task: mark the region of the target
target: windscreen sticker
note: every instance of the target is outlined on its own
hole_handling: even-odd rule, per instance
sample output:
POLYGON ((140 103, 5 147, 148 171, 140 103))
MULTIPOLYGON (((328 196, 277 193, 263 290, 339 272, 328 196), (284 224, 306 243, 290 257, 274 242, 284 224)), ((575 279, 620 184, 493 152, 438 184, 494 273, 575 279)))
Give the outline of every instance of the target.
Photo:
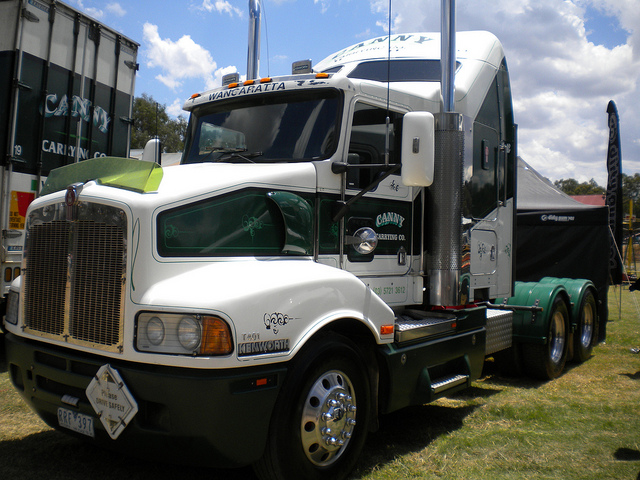
POLYGON ((278 83, 268 83, 245 86, 238 88, 232 88, 218 92, 214 92, 209 95, 209 101, 223 99, 248 94, 268 92, 284 90, 286 89, 285 82, 280 82, 278 83))

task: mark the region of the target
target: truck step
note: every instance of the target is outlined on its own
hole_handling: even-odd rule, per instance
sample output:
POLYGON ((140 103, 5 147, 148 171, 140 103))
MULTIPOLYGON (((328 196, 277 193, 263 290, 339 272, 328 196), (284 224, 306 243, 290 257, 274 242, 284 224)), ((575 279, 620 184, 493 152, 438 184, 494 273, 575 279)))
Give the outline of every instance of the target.
POLYGON ((433 394, 437 394, 468 382, 469 375, 452 375, 452 376, 435 379, 431 386, 431 390, 433 394))
POLYGON ((429 312, 415 311, 412 310, 404 312, 396 318, 395 327, 395 342, 402 343, 420 340, 433 336, 441 335, 447 333, 454 332, 456 327, 456 317, 450 314, 429 312))

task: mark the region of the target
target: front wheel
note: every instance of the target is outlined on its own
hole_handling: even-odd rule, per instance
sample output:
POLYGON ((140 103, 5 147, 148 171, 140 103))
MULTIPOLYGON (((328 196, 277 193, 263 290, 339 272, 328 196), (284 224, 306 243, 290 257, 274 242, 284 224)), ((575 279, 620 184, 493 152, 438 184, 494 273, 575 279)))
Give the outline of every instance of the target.
POLYGON ((371 404, 367 370, 357 349, 348 339, 336 334, 327 334, 313 341, 295 359, 281 392, 272 418, 269 437, 263 458, 253 467, 262 480, 314 479, 336 480, 344 477, 351 471, 364 444, 368 428, 371 404))
POLYGON ((557 296, 554 300, 551 310, 546 344, 542 345, 536 344, 522 344, 523 350, 523 359, 527 372, 531 375, 542 380, 550 380, 560 376, 564 368, 566 362, 568 350, 569 326, 569 317, 567 305, 562 296, 557 296))

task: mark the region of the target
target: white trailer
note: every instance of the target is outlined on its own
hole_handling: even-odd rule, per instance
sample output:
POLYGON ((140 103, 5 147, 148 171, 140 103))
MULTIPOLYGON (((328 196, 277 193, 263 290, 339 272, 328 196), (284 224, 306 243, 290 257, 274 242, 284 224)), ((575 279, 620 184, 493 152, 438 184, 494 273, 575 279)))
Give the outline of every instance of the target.
POLYGON ((12 280, 19 275, 24 241, 24 231, 27 207, 37 197, 50 170, 90 158, 111 155, 128 157, 138 44, 103 24, 58 1, 50 0, 8 0, 0 2, 0 88, 0 149, 2 156, 0 174, 0 270, 2 274, 0 286, 0 316, 4 315, 4 300, 12 280))

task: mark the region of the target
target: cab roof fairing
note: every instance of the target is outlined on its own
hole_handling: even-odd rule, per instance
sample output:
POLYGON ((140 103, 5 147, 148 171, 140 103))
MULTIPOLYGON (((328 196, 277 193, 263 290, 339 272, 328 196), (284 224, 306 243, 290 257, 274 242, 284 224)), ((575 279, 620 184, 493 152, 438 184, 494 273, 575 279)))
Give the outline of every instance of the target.
MULTIPOLYGON (((355 44, 331 55, 324 59, 314 66, 314 71, 321 72, 339 66, 346 66, 350 67, 337 73, 341 76, 347 73, 360 63, 373 60, 399 59, 424 59, 439 60, 441 56, 440 33, 420 32, 416 33, 397 34, 391 35, 391 50, 389 50, 388 36, 379 37, 355 44)), ((500 65, 501 60, 504 55, 501 43, 493 33, 485 31, 469 31, 467 32, 457 32, 456 39, 457 59, 461 61, 465 59, 474 59, 490 63, 496 67, 500 65)))
MULTIPOLYGON (((493 79, 505 56, 501 42, 492 33, 484 31, 457 32, 457 60, 460 64, 455 76, 455 94, 456 110, 472 118, 476 117, 493 79)), ((348 47, 327 58, 313 68, 318 71, 343 66, 339 71, 333 74, 335 79, 345 78, 360 64, 374 60, 386 60, 388 56, 388 36, 383 36, 348 47)), ((440 33, 411 33, 392 35, 391 59, 417 59, 440 60, 440 33)), ((442 100, 440 82, 392 82, 391 92, 410 95, 414 98, 411 110, 425 110, 434 113, 441 109, 442 100), (422 109, 415 101, 418 97, 426 102, 422 109), (440 104, 436 109, 436 102, 440 104)), ((372 93, 372 88, 375 84, 387 86, 385 82, 352 78, 354 84, 360 85, 360 91, 366 95, 372 93)))

